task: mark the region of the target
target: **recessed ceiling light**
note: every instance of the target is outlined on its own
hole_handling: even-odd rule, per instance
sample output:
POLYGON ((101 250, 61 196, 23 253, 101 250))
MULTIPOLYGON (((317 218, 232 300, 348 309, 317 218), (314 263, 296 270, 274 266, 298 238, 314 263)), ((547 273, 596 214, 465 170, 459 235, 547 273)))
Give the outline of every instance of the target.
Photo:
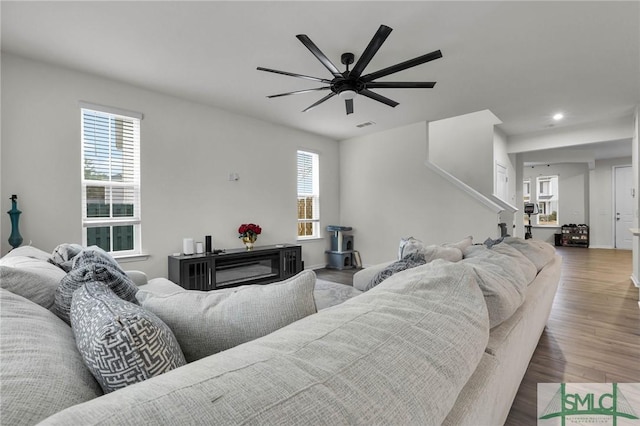
POLYGON ((564 118, 564 115, 561 113, 557 113, 553 115, 553 119, 557 121, 558 121, 564 118))

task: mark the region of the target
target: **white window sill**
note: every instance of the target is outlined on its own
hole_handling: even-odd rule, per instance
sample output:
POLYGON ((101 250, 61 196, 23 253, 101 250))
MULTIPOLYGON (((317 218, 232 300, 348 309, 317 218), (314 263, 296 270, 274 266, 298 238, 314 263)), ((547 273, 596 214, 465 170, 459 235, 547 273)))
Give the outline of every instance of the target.
POLYGON ((313 242, 320 241, 324 240, 326 238, 322 237, 308 237, 310 238, 298 239, 297 238, 297 243, 313 242))
POLYGON ((111 255, 120 263, 127 263, 131 262, 144 261, 146 260, 151 256, 147 253, 141 253, 141 254, 119 255, 111 255))

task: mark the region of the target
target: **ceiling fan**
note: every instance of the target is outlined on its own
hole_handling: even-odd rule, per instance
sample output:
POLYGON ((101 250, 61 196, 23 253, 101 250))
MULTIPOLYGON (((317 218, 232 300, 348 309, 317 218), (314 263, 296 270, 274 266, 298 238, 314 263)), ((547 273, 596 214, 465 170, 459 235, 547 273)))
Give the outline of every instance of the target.
POLYGON ((372 91, 369 89, 406 88, 433 88, 437 82, 378 82, 374 80, 442 57, 442 52, 438 50, 362 76, 365 69, 391 32, 391 27, 381 25, 360 57, 350 71, 349 66, 354 63, 355 57, 353 53, 342 53, 340 62, 346 66, 346 71, 340 72, 337 68, 311 40, 307 35, 301 34, 296 36, 311 52, 333 75, 332 80, 261 67, 257 67, 257 70, 306 79, 326 84, 327 86, 266 96, 272 98, 318 91, 330 90, 330 93, 304 110, 306 112, 337 95, 345 101, 347 115, 353 113, 353 100, 356 95, 361 95, 393 107, 399 103, 372 91))

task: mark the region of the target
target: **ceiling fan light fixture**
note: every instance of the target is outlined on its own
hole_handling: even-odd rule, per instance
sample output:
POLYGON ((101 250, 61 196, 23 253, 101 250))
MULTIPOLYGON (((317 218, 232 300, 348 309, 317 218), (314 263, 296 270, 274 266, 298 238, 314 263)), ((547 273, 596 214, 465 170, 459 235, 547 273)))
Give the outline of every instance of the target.
POLYGON ((346 100, 351 100, 355 98, 357 94, 358 93, 354 90, 348 89, 340 92, 339 95, 340 98, 346 100))

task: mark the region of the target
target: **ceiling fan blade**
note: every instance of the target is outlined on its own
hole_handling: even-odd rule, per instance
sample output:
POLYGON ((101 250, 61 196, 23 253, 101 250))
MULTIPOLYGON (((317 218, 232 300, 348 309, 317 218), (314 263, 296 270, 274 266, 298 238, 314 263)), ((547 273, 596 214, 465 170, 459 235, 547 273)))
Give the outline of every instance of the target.
POLYGON ((301 34, 296 36, 327 69, 336 77, 343 77, 342 73, 338 69, 311 40, 307 35, 301 34))
POLYGON ((303 110, 302 112, 306 112, 317 106, 322 103, 334 96, 336 95, 334 94, 336 93, 332 92, 331 93, 321 99, 315 103, 303 110))
POLYGON ((272 95, 267 96, 267 98, 273 98, 291 95, 306 93, 315 91, 326 90, 331 89, 329 88, 331 87, 327 86, 326 87, 322 87, 310 89, 308 89, 296 91, 284 93, 272 95))
POLYGON ((346 110, 346 114, 348 115, 353 113, 354 112, 353 103, 353 99, 346 99, 345 102, 346 110))
POLYGON ((358 78, 372 59, 391 32, 392 30, 389 26, 381 25, 365 49, 350 73, 350 77, 358 78))
POLYGON ((382 77, 419 65, 442 57, 442 54, 440 50, 435 51, 407 61, 388 67, 370 74, 361 77, 362 81, 369 82, 378 78, 382 77))
POLYGON ((310 80, 329 84, 331 83, 331 80, 325 79, 309 76, 277 70, 266 68, 261 67, 257 67, 257 70, 275 73, 278 74, 289 76, 301 78, 310 80))
POLYGON ((437 82, 370 82, 366 84, 366 88, 374 88, 378 89, 383 88, 433 88, 437 82))
POLYGON ((392 107, 396 107, 399 103, 392 100, 367 89, 365 89, 361 91, 360 90, 359 94, 369 98, 380 102, 392 107))

